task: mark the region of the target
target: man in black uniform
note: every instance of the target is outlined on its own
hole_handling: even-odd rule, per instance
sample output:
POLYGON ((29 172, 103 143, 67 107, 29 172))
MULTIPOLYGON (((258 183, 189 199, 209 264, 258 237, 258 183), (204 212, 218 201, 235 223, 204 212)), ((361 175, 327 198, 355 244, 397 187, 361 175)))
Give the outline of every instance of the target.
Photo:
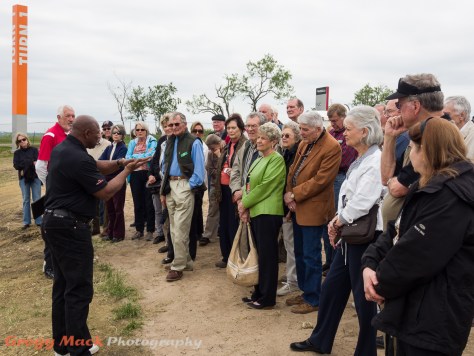
POLYGON ((55 353, 62 355, 89 355, 98 351, 98 346, 93 344, 87 324, 88 311, 93 294, 93 251, 90 222, 94 216, 96 199, 108 200, 122 187, 128 174, 141 165, 145 163, 146 159, 140 160, 95 161, 87 152, 85 148, 93 148, 100 141, 101 133, 97 122, 92 116, 80 116, 75 119, 71 132, 65 140, 53 149, 48 171, 45 210, 42 227, 43 237, 52 251, 54 274, 54 280, 52 298, 52 322, 55 353), (104 176, 117 170, 121 166, 125 166, 124 170, 112 180, 107 182, 104 176))

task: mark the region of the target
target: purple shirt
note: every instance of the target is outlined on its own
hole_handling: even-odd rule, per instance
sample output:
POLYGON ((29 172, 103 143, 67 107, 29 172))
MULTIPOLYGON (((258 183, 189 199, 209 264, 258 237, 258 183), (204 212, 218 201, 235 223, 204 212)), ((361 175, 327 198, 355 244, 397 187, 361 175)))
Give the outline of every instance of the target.
POLYGON ((342 152, 342 157, 338 173, 346 173, 349 167, 352 163, 357 157, 358 155, 357 151, 353 148, 347 145, 343 134, 345 130, 343 127, 341 130, 336 131, 332 129, 328 132, 339 142, 342 152))

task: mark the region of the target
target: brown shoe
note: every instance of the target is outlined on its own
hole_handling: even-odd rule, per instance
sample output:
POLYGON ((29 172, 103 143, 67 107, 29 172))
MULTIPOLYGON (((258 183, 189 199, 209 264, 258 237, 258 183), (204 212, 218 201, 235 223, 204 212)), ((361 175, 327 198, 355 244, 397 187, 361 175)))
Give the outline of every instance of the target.
POLYGON ((166 281, 169 282, 171 282, 176 281, 181 279, 183 275, 183 272, 181 271, 170 270, 167 275, 166 277, 166 281))
POLYGON ((318 311, 319 307, 317 306, 314 307, 309 304, 305 302, 305 303, 293 306, 291 309, 292 314, 293 313, 300 314, 305 314, 310 313, 316 311, 318 311))
POLYGON ((223 261, 218 261, 220 262, 216 262, 215 265, 216 267, 221 268, 225 268, 227 267, 227 263, 223 261))
POLYGON ((304 299, 302 294, 297 296, 289 298, 286 301, 286 305, 290 306, 299 305, 305 303, 304 299))

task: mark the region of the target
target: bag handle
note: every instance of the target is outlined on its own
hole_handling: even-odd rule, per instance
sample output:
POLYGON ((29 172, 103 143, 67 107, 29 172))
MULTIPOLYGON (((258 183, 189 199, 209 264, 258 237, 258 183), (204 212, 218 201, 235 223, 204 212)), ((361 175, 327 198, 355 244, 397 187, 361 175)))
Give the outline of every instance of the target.
POLYGON ((248 223, 246 223, 247 227, 247 233, 249 246, 249 250, 255 249, 255 243, 254 245, 253 235, 251 231, 250 224, 248 223))

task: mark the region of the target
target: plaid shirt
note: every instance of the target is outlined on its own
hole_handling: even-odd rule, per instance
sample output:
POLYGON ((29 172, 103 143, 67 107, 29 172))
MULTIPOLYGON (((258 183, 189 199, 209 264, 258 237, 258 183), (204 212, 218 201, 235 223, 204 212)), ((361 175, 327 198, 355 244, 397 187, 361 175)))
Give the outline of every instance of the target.
POLYGON ((336 131, 332 128, 329 132, 339 143, 341 147, 342 153, 342 157, 338 173, 346 173, 350 165, 354 162, 358 155, 357 151, 351 147, 346 145, 345 139, 343 135, 345 129, 343 129, 336 131))

